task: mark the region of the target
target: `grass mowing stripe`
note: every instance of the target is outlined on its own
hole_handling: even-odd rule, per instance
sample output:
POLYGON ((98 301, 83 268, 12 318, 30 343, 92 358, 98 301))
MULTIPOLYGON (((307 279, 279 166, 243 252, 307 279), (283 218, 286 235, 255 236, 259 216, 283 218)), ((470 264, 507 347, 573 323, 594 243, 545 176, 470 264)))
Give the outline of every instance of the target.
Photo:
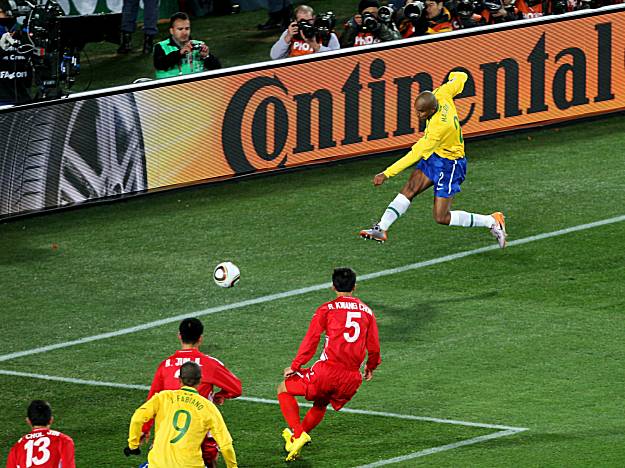
MULTIPOLYGON (((324 283, 307 287, 278 293, 226 305, 209 308, 201 311, 191 312, 114 331, 22 351, 1 355, 0 363, 21 357, 42 353, 54 350, 137 332, 167 324, 177 322, 188 317, 197 317, 225 311, 237 309, 253 305, 264 303, 330 288, 331 283, 324 283)), ((363 281, 404 272, 451 261, 478 254, 498 249, 498 245, 489 246, 457 253, 425 261, 410 264, 359 276, 359 281, 363 281)), ((524 244, 593 228, 625 221, 625 215, 615 217, 527 237, 508 242, 508 247, 524 244)))
POLYGON ((512 435, 522 432, 527 429, 508 429, 510 430, 500 431, 494 433, 481 436, 441 446, 427 449, 402 456, 380 461, 365 465, 361 465, 356 468, 371 468, 398 463, 432 454, 455 449, 464 446, 471 445, 489 440, 512 435))
MULTIPOLYGON (((508 426, 437 418, 367 410, 344 408, 340 412, 355 414, 384 417, 399 419, 420 421, 490 429, 495 429, 518 432, 527 430, 527 428, 514 427, 508 426)), ((146 385, 129 384, 72 378, 68 377, 56 376, 8 370, 0 370, 0 375, 32 378, 36 379, 91 386, 144 390, 149 391, 150 387, 146 385)), ((268 399, 242 396, 234 400, 265 404, 279 405, 279 401, 268 399)), ((300 406, 308 407, 312 407, 312 404, 306 403, 300 403, 300 406)))

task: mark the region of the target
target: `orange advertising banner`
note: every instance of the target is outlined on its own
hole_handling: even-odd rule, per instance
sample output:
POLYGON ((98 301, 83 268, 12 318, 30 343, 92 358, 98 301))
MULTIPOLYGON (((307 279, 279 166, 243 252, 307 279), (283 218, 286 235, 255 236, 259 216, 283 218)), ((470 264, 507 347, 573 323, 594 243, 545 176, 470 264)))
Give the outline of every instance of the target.
POLYGON ((462 31, 247 66, 132 86, 74 95, 61 99, 0 110, 0 218, 105 199, 140 194, 152 190, 210 181, 410 147, 421 136, 412 103, 419 92, 442 84, 451 70, 463 70, 470 76, 456 102, 465 136, 470 137, 625 110, 625 5, 462 31))
POLYGON ((190 183, 373 153, 408 147, 420 137, 412 103, 419 92, 440 85, 451 70, 462 70, 470 74, 463 93, 455 98, 464 133, 468 137, 625 109, 625 10, 619 9, 517 23, 382 45, 364 50, 353 49, 272 64, 262 64, 257 67, 134 92, 142 122, 149 188, 190 183))

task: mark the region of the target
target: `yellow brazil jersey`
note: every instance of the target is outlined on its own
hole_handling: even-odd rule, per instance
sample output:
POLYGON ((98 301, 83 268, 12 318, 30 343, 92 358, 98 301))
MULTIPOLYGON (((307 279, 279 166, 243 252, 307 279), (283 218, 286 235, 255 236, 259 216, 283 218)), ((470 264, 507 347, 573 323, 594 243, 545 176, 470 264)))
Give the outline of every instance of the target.
POLYGON ((433 91, 438 104, 438 110, 427 120, 424 134, 405 156, 386 169, 383 173, 388 177, 392 177, 398 174, 408 167, 415 164, 421 159, 427 159, 434 153, 443 158, 454 160, 464 157, 464 141, 456 109, 452 98, 461 92, 468 77, 465 72, 451 72, 447 82, 433 91))
POLYGON ((184 386, 178 390, 167 390, 157 393, 133 413, 130 425, 128 443, 130 449, 138 448, 143 424, 154 417, 156 426, 153 446, 149 453, 148 458, 150 468, 204 468, 201 450, 201 445, 209 430, 217 443, 228 468, 237 467, 231 436, 219 411, 213 403, 201 396, 194 388, 184 386))

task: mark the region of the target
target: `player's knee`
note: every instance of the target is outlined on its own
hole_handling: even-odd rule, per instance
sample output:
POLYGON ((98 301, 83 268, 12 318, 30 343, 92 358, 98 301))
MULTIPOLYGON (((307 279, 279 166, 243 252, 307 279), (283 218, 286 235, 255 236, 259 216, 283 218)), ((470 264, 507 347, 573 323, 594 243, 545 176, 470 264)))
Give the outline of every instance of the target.
POLYGON ((283 381, 279 383, 277 387, 277 394, 283 393, 287 392, 286 386, 284 381, 283 381))
POLYGON ((412 200, 416 195, 416 191, 409 186, 406 186, 399 192, 403 195, 409 200, 412 201, 412 200))
POLYGON ((433 215, 434 219, 438 224, 445 225, 449 225, 451 216, 449 212, 434 212, 433 215))

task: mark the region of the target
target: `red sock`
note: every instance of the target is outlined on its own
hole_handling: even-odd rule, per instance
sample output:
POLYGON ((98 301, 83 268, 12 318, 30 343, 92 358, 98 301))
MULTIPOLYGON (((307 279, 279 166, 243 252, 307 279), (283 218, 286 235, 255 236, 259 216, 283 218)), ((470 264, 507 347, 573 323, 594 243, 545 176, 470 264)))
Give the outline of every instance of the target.
POLYGON ((326 407, 317 406, 313 406, 306 414, 302 423, 302 427, 303 431, 309 433, 313 429, 321 422, 324 417, 326 411, 326 407))
POLYGON ((278 399, 282 413, 286 422, 293 431, 294 437, 296 438, 300 436, 302 431, 302 427, 300 422, 299 407, 295 397, 286 392, 278 393, 278 399))

